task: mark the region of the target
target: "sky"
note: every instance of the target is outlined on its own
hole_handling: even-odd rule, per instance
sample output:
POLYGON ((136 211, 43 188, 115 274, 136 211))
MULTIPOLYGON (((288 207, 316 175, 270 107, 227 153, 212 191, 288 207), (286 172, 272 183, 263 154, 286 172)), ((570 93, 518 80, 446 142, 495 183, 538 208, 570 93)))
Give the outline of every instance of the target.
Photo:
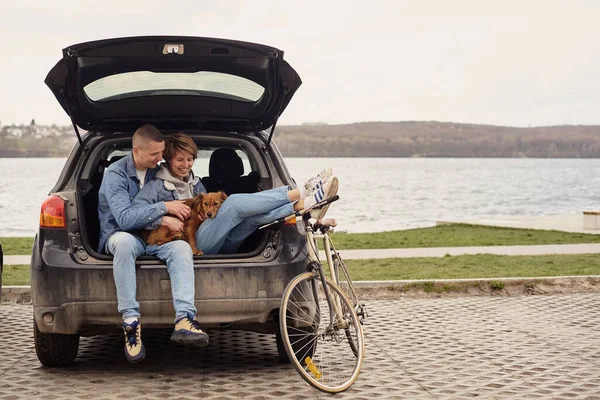
POLYGON ((33 117, 38 124, 70 125, 70 120, 43 82, 47 73, 62 56, 61 49, 76 43, 115 37, 149 35, 181 35, 226 38, 267 44, 285 51, 284 57, 299 74, 303 82, 278 123, 283 125, 322 122, 336 124, 370 121, 439 121, 525 127, 569 124, 599 125, 600 116, 600 2, 592 0, 501 0, 409 0, 369 1, 339 0, 171 1, 146 0, 60 1, 0 0, 0 33, 2 40, 0 60, 0 125, 29 123, 33 117))

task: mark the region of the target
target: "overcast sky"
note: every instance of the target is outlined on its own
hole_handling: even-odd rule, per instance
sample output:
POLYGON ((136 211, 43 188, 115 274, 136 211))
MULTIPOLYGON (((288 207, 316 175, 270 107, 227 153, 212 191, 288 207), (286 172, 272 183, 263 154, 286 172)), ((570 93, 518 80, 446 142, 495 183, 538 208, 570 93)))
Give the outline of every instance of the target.
POLYGON ((47 73, 61 57, 61 50, 71 44, 113 37, 163 34, 217 37, 263 43, 285 50, 285 58, 301 76, 303 83, 280 120, 280 124, 297 124, 308 122, 346 123, 364 121, 430 120, 515 126, 542 126, 564 124, 600 124, 600 1, 506 0, 449 0, 332 1, 328 0, 182 1, 135 0, 61 1, 0 0, 1 55, 0 60, 0 124, 27 123, 33 118, 40 124, 70 124, 69 120, 43 82, 47 73))

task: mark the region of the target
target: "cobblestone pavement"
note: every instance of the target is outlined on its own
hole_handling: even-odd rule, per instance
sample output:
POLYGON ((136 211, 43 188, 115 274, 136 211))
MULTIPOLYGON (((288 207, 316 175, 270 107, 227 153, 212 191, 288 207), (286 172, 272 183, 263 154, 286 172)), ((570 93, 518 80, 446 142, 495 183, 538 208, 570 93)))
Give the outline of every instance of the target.
MULTIPOLYGON (((335 399, 464 399, 476 397, 487 399, 600 399, 600 293, 585 294, 504 297, 406 298, 398 300, 368 302, 370 316, 366 323, 366 356, 362 372, 354 386, 346 392, 336 395, 335 399)), ((331 397, 311 388, 296 373, 290 365, 278 363, 274 336, 236 331, 211 331, 210 345, 205 349, 188 349, 169 342, 169 331, 146 329, 143 334, 148 356, 143 363, 131 365, 124 358, 120 334, 82 339, 76 364, 67 368, 45 368, 37 361, 33 344, 31 315, 32 309, 30 305, 0 304, 0 400, 17 399, 164 399, 168 398, 247 399, 285 398, 299 399, 331 397)))

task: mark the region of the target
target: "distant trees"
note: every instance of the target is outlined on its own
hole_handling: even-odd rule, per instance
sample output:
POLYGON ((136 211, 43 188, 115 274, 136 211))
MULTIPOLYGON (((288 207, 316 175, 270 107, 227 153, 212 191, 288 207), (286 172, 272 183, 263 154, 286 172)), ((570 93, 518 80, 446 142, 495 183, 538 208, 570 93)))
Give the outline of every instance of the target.
POLYGON ((566 126, 518 128, 484 125, 448 123, 432 121, 420 122, 409 121, 405 122, 378 122, 320 126, 304 125, 279 127, 274 135, 277 145, 285 156, 344 157, 362 156, 367 157, 520 157, 545 158, 559 157, 572 158, 593 158, 600 157, 600 126, 566 126))
MULTIPOLYGON (((483 125, 449 123, 433 121, 406 121, 402 122, 372 122, 341 125, 311 124, 276 127, 275 141, 284 156, 305 157, 485 157, 578 158, 600 158, 600 126, 564 126, 519 128, 483 125)), ((4 126, 0 131, 0 157, 55 156, 65 157, 76 139, 72 126, 39 126, 32 120, 29 126, 4 126)))

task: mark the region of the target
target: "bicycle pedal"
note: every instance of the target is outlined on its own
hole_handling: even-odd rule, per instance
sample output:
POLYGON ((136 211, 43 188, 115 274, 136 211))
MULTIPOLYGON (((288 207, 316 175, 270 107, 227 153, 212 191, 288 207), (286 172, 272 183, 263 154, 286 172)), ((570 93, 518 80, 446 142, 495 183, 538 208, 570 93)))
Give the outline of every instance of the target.
POLYGON ((368 318, 368 312, 366 306, 363 304, 359 304, 358 306, 357 315, 362 324, 362 321, 368 318))

